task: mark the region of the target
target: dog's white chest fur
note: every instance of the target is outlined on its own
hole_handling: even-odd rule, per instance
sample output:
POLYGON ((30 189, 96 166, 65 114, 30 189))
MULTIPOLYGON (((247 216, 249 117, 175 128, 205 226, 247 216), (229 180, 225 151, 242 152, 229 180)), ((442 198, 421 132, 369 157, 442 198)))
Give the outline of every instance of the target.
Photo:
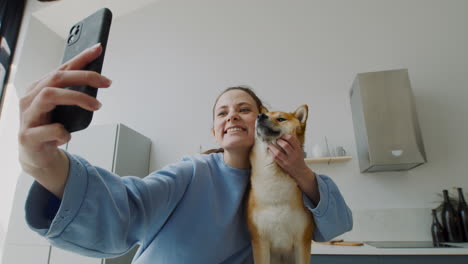
MULTIPOLYGON (((302 193, 293 179, 282 171, 269 155, 267 159, 258 160, 254 161, 256 168, 252 170, 251 182, 252 186, 251 194, 253 199, 255 199, 255 209, 252 213, 251 219, 258 229, 259 235, 264 239, 269 240, 271 247, 282 251, 290 251, 294 245, 294 241, 303 235, 310 216, 305 211, 302 204, 297 204, 302 202, 302 193)), ((266 151, 265 143, 257 143, 254 151, 266 151)))

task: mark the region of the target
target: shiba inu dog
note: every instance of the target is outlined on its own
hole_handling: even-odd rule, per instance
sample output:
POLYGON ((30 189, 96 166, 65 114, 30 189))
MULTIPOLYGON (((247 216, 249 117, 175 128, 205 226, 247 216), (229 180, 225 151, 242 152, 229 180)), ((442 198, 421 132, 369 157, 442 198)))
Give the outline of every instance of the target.
POLYGON ((277 165, 267 149, 269 144, 276 144, 277 139, 286 134, 295 135, 303 146, 304 136, 308 114, 308 105, 302 105, 294 113, 280 112, 269 112, 266 108, 262 109, 262 113, 258 115, 256 122, 256 136, 254 145, 250 154, 251 170, 251 186, 247 199, 247 222, 252 241, 254 260, 255 264, 284 263, 291 263, 310 264, 310 257, 311 243, 314 226, 312 215, 305 207, 303 203, 302 193, 294 179, 289 176, 277 165))

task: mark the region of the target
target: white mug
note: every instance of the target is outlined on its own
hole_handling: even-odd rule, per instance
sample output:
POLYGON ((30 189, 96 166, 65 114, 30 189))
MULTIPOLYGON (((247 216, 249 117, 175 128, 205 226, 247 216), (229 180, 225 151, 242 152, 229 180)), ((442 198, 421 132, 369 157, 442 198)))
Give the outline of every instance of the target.
POLYGON ((317 145, 314 145, 312 149, 312 153, 313 157, 322 157, 324 154, 322 149, 320 145, 316 144, 317 145))

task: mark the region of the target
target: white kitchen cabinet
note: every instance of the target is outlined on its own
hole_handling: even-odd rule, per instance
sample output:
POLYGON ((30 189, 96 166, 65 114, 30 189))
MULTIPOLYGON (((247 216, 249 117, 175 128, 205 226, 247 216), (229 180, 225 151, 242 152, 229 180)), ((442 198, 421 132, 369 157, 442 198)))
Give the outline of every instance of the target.
MULTIPOLYGON (((142 177, 148 175, 149 167, 149 160, 151 143, 150 139, 122 124, 112 124, 108 125, 101 125, 91 126, 84 130, 72 134, 72 138, 67 147, 68 152, 81 156, 94 165, 113 172, 121 176, 131 175, 142 177)), ((131 250, 128 254, 118 258, 104 260, 82 256, 77 254, 65 251, 52 246, 49 264, 95 264, 108 263, 130 264, 132 258, 136 250, 131 250)))
POLYGON ((133 258, 133 257, 138 249, 138 246, 136 246, 126 254, 122 256, 116 258, 108 259, 103 260, 103 263, 101 264, 130 264, 133 258))

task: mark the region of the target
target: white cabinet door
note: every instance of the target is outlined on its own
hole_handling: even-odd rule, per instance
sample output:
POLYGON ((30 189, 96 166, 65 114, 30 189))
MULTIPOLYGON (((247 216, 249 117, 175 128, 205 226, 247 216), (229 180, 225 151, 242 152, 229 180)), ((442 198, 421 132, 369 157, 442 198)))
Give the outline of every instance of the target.
POLYGON ((151 148, 151 140, 132 129, 122 124, 118 124, 118 129, 114 159, 113 172, 121 176, 133 175, 132 176, 144 177, 148 175, 149 165, 149 160, 151 148))
POLYGON ((122 256, 115 258, 104 259, 103 262, 103 264, 131 264, 132 261, 134 256, 136 253, 139 247, 138 245, 137 245, 126 254, 122 256))
POLYGON ((46 245, 26 245, 6 244, 4 248, 3 264, 48 264, 48 261, 50 246, 46 245))
POLYGON ((50 259, 49 264, 100 264, 102 263, 102 259, 98 258, 92 258, 80 255, 54 247, 52 247, 51 250, 50 259))

